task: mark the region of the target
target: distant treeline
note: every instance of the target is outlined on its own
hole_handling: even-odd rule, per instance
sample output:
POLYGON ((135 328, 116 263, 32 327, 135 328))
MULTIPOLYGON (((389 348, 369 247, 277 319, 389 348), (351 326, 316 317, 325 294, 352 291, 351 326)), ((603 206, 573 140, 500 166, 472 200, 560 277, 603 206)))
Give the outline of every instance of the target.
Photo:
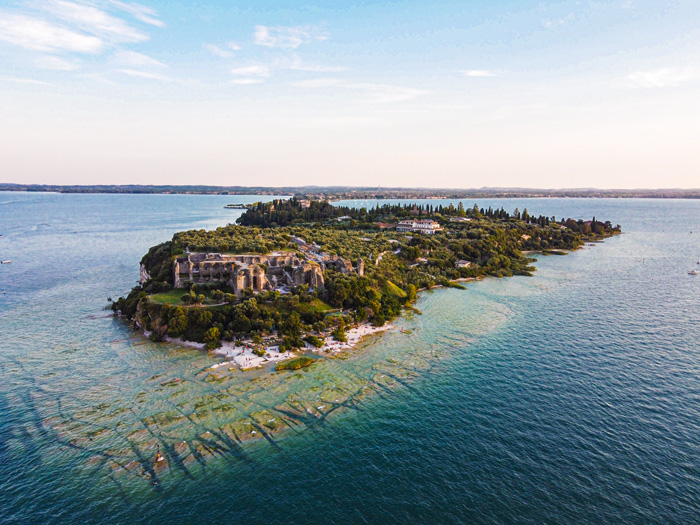
POLYGON ((252 187, 232 186, 234 187, 191 185, 182 186, 162 185, 46 185, 0 184, 0 191, 54 192, 61 193, 95 193, 118 194, 211 194, 234 195, 290 195, 294 193, 291 188, 284 191, 280 188, 252 187))
POLYGON ((332 186, 325 187, 311 186, 298 186, 276 187, 185 185, 57 185, 0 183, 0 191, 56 192, 61 193, 113 193, 136 194, 210 194, 233 195, 292 195, 302 198, 328 199, 332 200, 355 199, 416 199, 431 198, 454 199, 503 198, 532 198, 555 197, 590 198, 700 198, 700 189, 594 189, 590 188, 574 189, 489 188, 470 189, 392 188, 332 186))

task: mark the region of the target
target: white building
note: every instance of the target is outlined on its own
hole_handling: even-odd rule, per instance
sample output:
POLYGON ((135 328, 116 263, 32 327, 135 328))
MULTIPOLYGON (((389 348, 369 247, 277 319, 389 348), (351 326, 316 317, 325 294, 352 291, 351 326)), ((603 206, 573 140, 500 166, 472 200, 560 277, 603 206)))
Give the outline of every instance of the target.
POLYGON ((438 223, 430 219, 426 219, 422 220, 404 220, 400 221, 396 228, 396 232, 413 232, 431 235, 443 229, 438 223))

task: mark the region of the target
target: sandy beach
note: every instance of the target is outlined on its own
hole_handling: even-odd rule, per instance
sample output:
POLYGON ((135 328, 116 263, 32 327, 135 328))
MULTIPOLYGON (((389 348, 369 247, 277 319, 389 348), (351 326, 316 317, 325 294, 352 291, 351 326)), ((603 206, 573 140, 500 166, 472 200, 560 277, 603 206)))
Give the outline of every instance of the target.
MULTIPOLYGON (((265 354, 261 357, 252 352, 256 347, 250 340, 236 343, 223 341, 222 347, 215 349, 212 353, 226 358, 227 360, 209 367, 214 370, 222 366, 237 366, 242 370, 252 369, 258 367, 296 357, 297 353, 289 351, 280 352, 278 345, 264 346, 265 354)), ((393 329, 394 325, 388 323, 378 328, 367 323, 346 330, 347 342, 336 341, 330 334, 326 334, 324 345, 318 348, 306 343, 304 348, 300 349, 319 353, 329 353, 333 354, 353 348, 365 337, 377 333, 393 329)), ((204 350, 206 344, 183 340, 179 338, 165 337, 166 341, 183 346, 204 350)), ((143 331, 146 337, 150 336, 150 331, 143 331)))
POLYGON ((325 343, 322 347, 317 348, 307 345, 307 348, 315 352, 324 353, 335 353, 352 348, 360 342, 365 337, 372 334, 390 330, 394 326, 388 323, 380 327, 375 327, 367 323, 363 323, 346 331, 347 342, 343 343, 336 341, 330 336, 326 337, 325 343))
MULTIPOLYGON (((280 352, 278 345, 264 346, 265 353, 263 357, 252 353, 255 347, 252 342, 235 344, 230 342, 224 342, 222 347, 216 349, 212 352, 228 359, 211 367, 212 371, 222 366, 236 365, 242 370, 250 369, 296 357, 297 353, 288 351, 280 352)), ((330 335, 326 336, 324 345, 319 348, 307 344, 303 350, 312 351, 318 353, 337 353, 354 347, 365 337, 372 334, 392 329, 394 325, 388 324, 378 328, 368 324, 362 324, 346 331, 347 342, 342 343, 334 340, 330 335)))
POLYGON ((230 342, 224 342, 222 347, 214 350, 213 353, 227 358, 228 360, 211 367, 211 369, 215 369, 221 366, 232 365, 236 365, 242 370, 254 368, 270 363, 277 362, 294 357, 294 353, 288 351, 280 352, 278 346, 268 346, 264 347, 266 353, 262 357, 253 353, 254 345, 251 343, 238 346, 230 342))

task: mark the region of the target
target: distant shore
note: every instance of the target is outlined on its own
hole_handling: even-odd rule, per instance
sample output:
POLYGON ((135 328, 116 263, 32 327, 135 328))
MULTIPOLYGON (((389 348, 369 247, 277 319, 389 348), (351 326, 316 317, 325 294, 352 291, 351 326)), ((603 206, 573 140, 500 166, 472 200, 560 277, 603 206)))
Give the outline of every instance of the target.
POLYGON ((410 199, 464 199, 495 198, 649 198, 700 199, 700 189, 663 188, 653 189, 599 189, 593 188, 549 189, 527 188, 384 188, 370 187, 334 186, 323 187, 319 186, 262 187, 186 185, 57 185, 0 183, 0 191, 72 193, 125 194, 172 194, 248 196, 253 195, 279 196, 286 195, 325 200, 410 199))

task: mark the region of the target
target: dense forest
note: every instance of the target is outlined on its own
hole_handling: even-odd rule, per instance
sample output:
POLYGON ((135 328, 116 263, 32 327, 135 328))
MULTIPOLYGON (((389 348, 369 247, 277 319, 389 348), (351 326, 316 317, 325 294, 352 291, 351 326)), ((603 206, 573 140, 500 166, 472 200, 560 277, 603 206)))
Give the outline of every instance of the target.
POLYGON ((619 232, 621 227, 594 219, 587 221, 530 215, 526 210, 509 213, 502 209, 457 206, 435 207, 384 205, 367 210, 339 207, 313 201, 306 207, 294 199, 257 204, 242 215, 239 225, 231 225, 211 231, 193 230, 176 233, 171 240, 151 248, 141 261, 151 278, 128 295, 114 302, 112 308, 150 332, 156 340, 171 336, 204 343, 210 348, 220 346, 221 340, 278 337, 284 347, 295 348, 303 345, 304 340, 313 344, 330 332, 341 341, 345 325, 366 321, 381 325, 397 315, 414 301, 418 291, 439 285, 461 287, 456 280, 486 276, 530 275, 534 271, 533 262, 524 252, 556 253, 577 248, 588 241, 601 239, 619 232), (174 257, 185 252, 254 253, 264 254, 276 250, 296 251, 301 259, 307 256, 296 243, 300 238, 320 253, 365 261, 364 275, 342 274, 330 268, 324 271, 325 289, 309 291, 307 286, 298 286, 285 296, 274 290, 257 294, 247 293, 239 300, 223 282, 189 286, 186 290, 172 290, 172 268, 174 257), (398 233, 392 228, 381 228, 406 218, 430 218, 440 223, 444 229, 433 235, 398 233))

